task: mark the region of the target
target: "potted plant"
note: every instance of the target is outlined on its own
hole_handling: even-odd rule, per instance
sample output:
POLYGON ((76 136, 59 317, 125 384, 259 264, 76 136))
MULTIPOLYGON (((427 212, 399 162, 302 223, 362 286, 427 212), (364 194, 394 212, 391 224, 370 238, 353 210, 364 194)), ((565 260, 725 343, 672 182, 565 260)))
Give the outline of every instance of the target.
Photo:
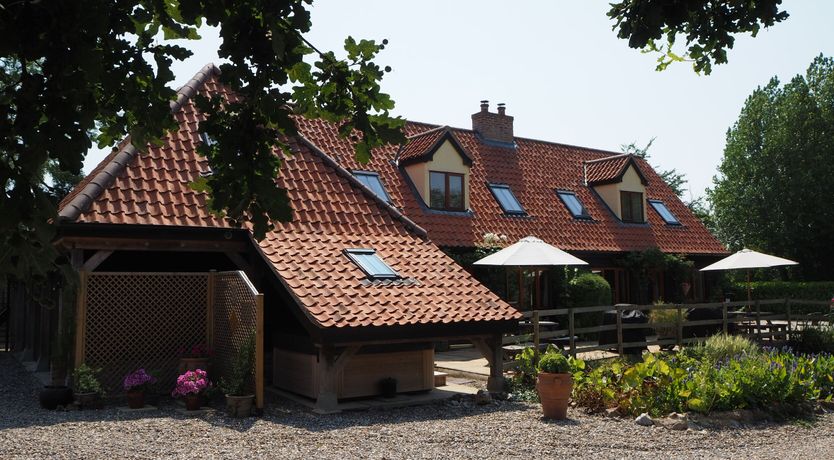
POLYGON ((209 367, 209 362, 212 351, 204 342, 192 345, 191 347, 183 347, 179 349, 180 360, 178 370, 180 374, 198 369, 207 371, 209 367))
POLYGON ((127 396, 128 407, 132 409, 139 409, 144 407, 145 401, 145 394, 151 385, 156 382, 156 378, 146 372, 144 368, 140 368, 126 375, 123 382, 123 386, 127 396))
POLYGON ((175 388, 172 392, 172 397, 182 397, 185 403, 186 409, 190 411, 197 410, 201 407, 203 394, 212 386, 208 379, 206 371, 199 369, 186 371, 178 377, 175 388))
POLYGON ((573 380, 570 371, 570 361, 566 356, 557 351, 549 351, 540 358, 538 365, 538 373, 536 386, 545 418, 565 419, 567 415, 567 409, 573 384, 573 380))
POLYGON ((235 357, 230 375, 224 376, 221 380, 220 387, 225 395, 227 411, 228 415, 232 417, 248 417, 251 413, 254 396, 251 392, 255 352, 255 337, 254 333, 241 347, 235 357))
POLYGON ((94 408, 98 408, 100 405, 101 396, 103 392, 102 388, 97 376, 101 369, 94 369, 83 363, 73 371, 73 376, 75 397, 78 404, 81 409, 94 408))

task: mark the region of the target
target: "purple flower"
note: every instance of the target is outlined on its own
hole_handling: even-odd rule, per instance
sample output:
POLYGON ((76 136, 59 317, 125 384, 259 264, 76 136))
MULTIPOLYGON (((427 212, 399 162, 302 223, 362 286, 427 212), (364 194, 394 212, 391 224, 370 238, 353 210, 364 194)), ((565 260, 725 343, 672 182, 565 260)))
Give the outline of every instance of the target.
POLYGON ((139 389, 147 385, 153 384, 156 380, 153 376, 147 374, 144 368, 140 368, 133 372, 126 375, 124 379, 123 386, 126 391, 129 391, 133 389, 139 389))

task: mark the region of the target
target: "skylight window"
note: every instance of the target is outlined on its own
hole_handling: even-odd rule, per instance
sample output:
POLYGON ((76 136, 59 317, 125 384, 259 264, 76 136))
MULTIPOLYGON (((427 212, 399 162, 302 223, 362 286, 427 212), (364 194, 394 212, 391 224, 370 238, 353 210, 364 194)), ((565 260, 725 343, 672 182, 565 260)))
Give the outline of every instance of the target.
POLYGON ((364 272, 372 279, 388 279, 397 278, 400 276, 380 258, 373 249, 346 249, 345 254, 364 272))
POLYGON ((364 171, 354 171, 353 173, 356 178, 374 192, 378 196, 384 200, 390 202, 390 198, 385 189, 377 173, 364 171))
POLYGON ((574 192, 562 190, 557 190, 558 195, 574 218, 579 219, 590 219, 590 216, 586 209, 574 192))
POLYGON ((502 208, 505 213, 510 214, 524 214, 525 212, 520 203, 515 196, 508 185, 493 184, 489 184, 489 188, 502 208))
POLYGON ((670 225, 680 225, 679 221, 676 217, 668 208, 662 201, 654 200, 649 200, 649 202, 665 222, 670 225))

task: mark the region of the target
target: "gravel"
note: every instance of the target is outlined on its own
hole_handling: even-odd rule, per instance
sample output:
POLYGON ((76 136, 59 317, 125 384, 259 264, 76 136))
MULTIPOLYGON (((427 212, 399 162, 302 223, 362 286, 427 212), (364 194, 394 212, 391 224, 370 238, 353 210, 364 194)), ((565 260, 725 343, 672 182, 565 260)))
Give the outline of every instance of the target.
POLYGON ((780 424, 760 424, 716 430, 673 431, 663 427, 638 427, 632 419, 609 418, 570 409, 568 421, 555 422, 542 420, 538 405, 502 401, 479 407, 467 399, 420 407, 318 415, 292 403, 281 401, 271 402, 264 417, 236 420, 214 413, 192 418, 180 415, 172 404, 162 405, 158 411, 127 414, 111 408, 94 411, 47 411, 39 408, 37 401, 38 385, 8 353, 0 353, 0 458, 187 458, 264 457, 297 458, 534 458, 565 456, 572 458, 779 458, 834 458, 834 414, 822 414, 813 420, 780 424))

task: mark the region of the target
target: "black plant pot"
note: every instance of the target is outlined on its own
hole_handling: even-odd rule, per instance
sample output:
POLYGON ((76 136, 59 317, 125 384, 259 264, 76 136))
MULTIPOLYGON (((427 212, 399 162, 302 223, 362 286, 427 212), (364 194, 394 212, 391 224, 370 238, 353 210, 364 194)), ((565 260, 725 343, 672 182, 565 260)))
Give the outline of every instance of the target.
POLYGON ((55 410, 59 406, 65 406, 69 404, 73 401, 73 392, 69 387, 61 385, 46 385, 41 391, 39 395, 39 401, 42 408, 49 410, 55 410))
POLYGON ((388 398, 394 398, 397 393, 397 380, 393 378, 385 378, 380 381, 380 391, 383 397, 388 398))

